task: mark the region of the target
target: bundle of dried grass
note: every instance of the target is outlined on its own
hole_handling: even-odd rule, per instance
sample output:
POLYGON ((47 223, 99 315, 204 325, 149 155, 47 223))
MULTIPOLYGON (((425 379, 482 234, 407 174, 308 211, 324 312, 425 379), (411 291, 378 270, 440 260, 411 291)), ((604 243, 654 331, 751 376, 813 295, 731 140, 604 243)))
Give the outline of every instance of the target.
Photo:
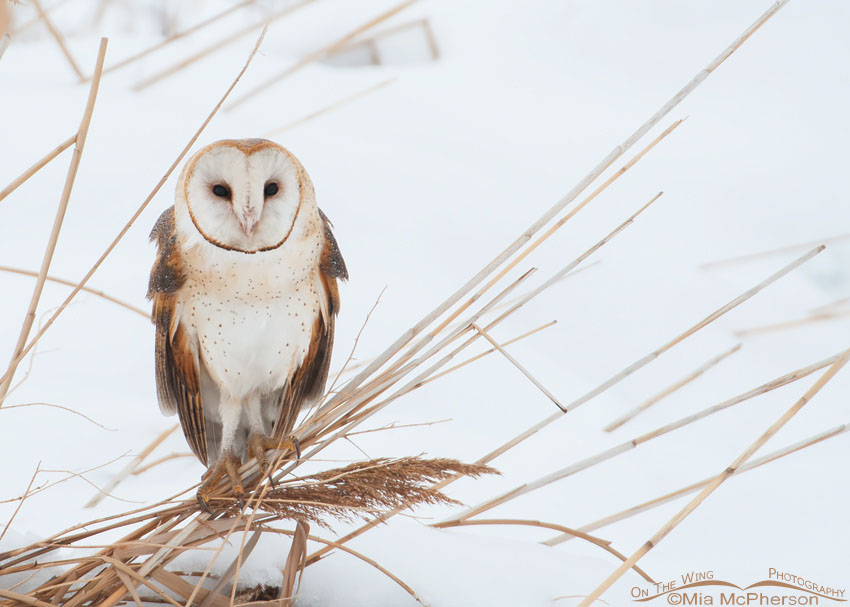
MULTIPOLYGON (((328 528, 327 516, 349 522, 358 518, 366 520, 373 514, 400 508, 409 508, 421 505, 460 505, 460 503, 428 485, 456 475, 475 478, 484 474, 499 474, 494 468, 479 464, 465 464, 453 459, 424 459, 417 456, 395 459, 383 458, 353 463, 347 466, 292 480, 268 490, 263 498, 249 503, 257 510, 275 514, 284 519, 296 520, 305 519, 328 528)), ((240 510, 233 497, 217 497, 211 503, 233 516, 240 510)))

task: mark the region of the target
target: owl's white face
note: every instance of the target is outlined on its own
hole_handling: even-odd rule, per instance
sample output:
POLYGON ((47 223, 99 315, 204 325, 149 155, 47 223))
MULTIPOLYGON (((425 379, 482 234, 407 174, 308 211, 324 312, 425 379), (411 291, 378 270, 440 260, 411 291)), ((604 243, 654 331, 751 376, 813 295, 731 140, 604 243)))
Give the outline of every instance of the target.
POLYGON ((274 249, 282 243, 291 233, 305 197, 312 198, 312 187, 303 169, 295 158, 283 148, 272 142, 264 140, 219 141, 200 151, 189 162, 178 186, 178 200, 182 196, 195 228, 208 241, 221 248, 250 252, 274 249))

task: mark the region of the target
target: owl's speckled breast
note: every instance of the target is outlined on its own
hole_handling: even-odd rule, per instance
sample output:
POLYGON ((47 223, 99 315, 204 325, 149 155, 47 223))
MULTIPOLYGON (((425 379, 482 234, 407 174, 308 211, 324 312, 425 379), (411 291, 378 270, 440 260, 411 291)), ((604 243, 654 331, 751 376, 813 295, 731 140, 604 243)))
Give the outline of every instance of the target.
POLYGON ((275 251, 251 255, 211 249, 203 245, 193 247, 184 253, 186 283, 180 297, 180 318, 195 335, 200 358, 212 379, 233 398, 241 398, 251 394, 264 394, 282 386, 302 362, 308 351, 316 318, 321 312, 321 295, 316 263, 322 242, 313 243, 307 238, 300 246, 288 246, 275 251))

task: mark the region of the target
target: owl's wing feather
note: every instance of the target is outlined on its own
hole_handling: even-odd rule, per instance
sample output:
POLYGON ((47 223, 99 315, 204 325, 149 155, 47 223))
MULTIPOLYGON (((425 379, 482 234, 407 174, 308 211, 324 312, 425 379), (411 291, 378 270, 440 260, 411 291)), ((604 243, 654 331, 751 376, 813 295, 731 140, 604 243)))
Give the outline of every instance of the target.
POLYGON ((281 391, 280 396, 278 419, 274 429, 274 436, 278 439, 286 437, 290 432, 302 407, 313 402, 323 395, 329 371, 335 326, 335 318, 339 310, 339 293, 337 279, 348 279, 348 272, 337 243, 331 231, 330 223, 326 216, 320 211, 323 222, 325 239, 324 245, 320 259, 318 281, 323 297, 321 309, 315 320, 310 345, 304 360, 281 391))
POLYGON ((177 312, 177 293, 186 281, 176 241, 174 215, 174 210, 171 206, 158 219, 151 233, 151 239, 157 242, 158 254, 151 273, 147 297, 153 301, 153 321, 155 325, 155 360, 157 393, 161 410, 168 415, 177 411, 185 437, 195 455, 206 465, 208 461, 203 406, 200 387, 199 360, 197 350, 184 327, 180 324, 177 312))

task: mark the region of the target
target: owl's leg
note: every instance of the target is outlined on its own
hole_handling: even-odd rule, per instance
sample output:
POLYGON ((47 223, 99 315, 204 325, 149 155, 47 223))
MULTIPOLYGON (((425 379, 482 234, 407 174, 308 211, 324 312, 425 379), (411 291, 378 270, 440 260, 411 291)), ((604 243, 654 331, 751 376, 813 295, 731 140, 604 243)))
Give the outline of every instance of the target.
POLYGON ((209 500, 219 480, 227 475, 233 488, 233 495, 243 508, 245 501, 245 492, 239 472, 241 461, 236 454, 236 435, 241 417, 243 408, 240 401, 222 396, 219 406, 219 413, 221 421, 221 436, 219 456, 216 462, 209 468, 197 493, 197 499, 202 508, 209 512, 209 500))
POLYGON ((273 469, 268 460, 267 451, 271 450, 292 451, 300 458, 300 450, 297 440, 292 437, 280 440, 268 436, 266 432, 266 425, 262 416, 262 404, 258 397, 256 401, 252 401, 246 410, 250 431, 248 442, 248 453, 256 459, 261 469, 266 475, 271 484, 275 484, 272 477, 273 469))

